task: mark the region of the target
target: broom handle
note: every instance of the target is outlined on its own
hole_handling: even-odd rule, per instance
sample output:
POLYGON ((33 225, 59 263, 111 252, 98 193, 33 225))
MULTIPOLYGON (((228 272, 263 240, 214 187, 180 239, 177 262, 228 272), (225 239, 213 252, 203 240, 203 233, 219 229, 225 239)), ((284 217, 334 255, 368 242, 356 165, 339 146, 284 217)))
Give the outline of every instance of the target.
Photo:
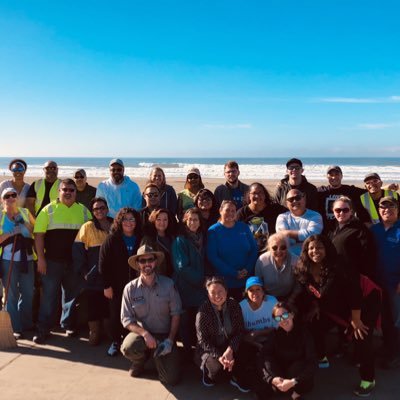
POLYGON ((16 245, 17 235, 15 235, 14 238, 12 250, 11 260, 10 261, 9 272, 7 281, 7 285, 5 291, 4 307, 6 306, 7 302, 8 294, 11 281, 12 268, 13 266, 15 250, 16 245))

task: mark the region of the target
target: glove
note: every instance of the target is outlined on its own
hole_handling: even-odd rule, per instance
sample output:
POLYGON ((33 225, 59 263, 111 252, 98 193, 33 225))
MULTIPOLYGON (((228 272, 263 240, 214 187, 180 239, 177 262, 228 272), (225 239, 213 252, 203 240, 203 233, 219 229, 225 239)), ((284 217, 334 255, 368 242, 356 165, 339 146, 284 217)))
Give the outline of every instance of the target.
POLYGON ((168 338, 163 341, 159 343, 155 351, 154 352, 154 357, 164 356, 168 354, 172 351, 173 342, 168 338))

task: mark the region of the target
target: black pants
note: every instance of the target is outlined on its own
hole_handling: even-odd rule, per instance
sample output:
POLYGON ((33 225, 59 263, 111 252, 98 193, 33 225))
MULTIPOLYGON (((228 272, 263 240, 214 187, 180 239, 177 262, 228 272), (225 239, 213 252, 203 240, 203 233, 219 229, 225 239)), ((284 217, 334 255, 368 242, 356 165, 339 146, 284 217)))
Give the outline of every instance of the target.
POLYGON ((103 291, 87 289, 86 292, 87 296, 88 308, 88 322, 94 321, 98 321, 102 320, 108 316, 109 312, 107 299, 104 295, 103 291))
POLYGON ((390 357, 400 355, 400 350, 399 329, 395 327, 392 309, 392 304, 391 300, 390 295, 387 291, 383 289, 382 292, 382 309, 381 313, 382 321, 382 328, 383 340, 386 354, 390 357))
POLYGON ((110 321, 110 337, 112 342, 116 342, 121 343, 122 337, 126 335, 127 331, 123 327, 121 323, 121 311, 122 295, 122 291, 114 290, 113 298, 108 300, 110 321))

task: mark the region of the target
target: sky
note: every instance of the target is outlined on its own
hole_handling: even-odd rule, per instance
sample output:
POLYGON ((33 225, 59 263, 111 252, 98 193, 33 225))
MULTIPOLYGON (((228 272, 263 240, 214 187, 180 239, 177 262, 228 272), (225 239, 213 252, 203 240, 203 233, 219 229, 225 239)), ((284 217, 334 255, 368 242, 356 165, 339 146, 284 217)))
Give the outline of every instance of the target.
POLYGON ((116 154, 121 157, 206 157, 337 156, 400 156, 400 1, 345 0, 341 1, 274 0, 184 1, 88 0, 82 1, 0 0, 0 156, 108 156, 116 154))

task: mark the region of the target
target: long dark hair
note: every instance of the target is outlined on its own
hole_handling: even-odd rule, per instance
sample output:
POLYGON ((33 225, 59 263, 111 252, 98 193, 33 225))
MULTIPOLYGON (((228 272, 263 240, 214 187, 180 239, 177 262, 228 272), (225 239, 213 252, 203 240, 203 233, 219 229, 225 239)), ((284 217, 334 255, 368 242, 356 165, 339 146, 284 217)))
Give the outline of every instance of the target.
POLYGON ((296 276, 300 283, 305 284, 309 279, 311 268, 314 263, 310 258, 308 254, 309 247, 311 243, 315 242, 319 242, 324 246, 326 254, 325 258, 321 261, 321 277, 322 281, 326 281, 328 277, 333 271, 335 267, 336 259, 336 251, 330 240, 323 235, 313 235, 309 237, 304 241, 301 253, 300 258, 294 272, 296 276))
POLYGON ((210 210, 210 216, 218 216, 219 212, 217 201, 215 196, 209 189, 203 188, 199 190, 199 191, 194 198, 194 203, 195 207, 199 208, 199 203, 200 199, 206 197, 210 197, 212 202, 212 206, 210 210))
MULTIPOLYGON (((95 197, 90 201, 89 205, 89 209, 92 214, 92 220, 96 228, 97 229, 103 231, 103 229, 100 224, 98 220, 95 216, 93 212, 93 207, 96 202, 100 202, 104 204, 107 208, 108 210, 108 205, 106 199, 102 197, 95 197)), ((113 222, 113 219, 110 217, 108 216, 106 217, 109 222, 113 222)))
POLYGON ((128 207, 123 207, 118 211, 117 215, 116 215, 111 228, 112 233, 114 233, 118 232, 122 233, 122 222, 124 218, 127 214, 132 214, 136 221, 136 227, 135 225, 134 235, 138 237, 139 236, 141 236, 141 220, 140 215, 135 209, 128 207))
POLYGON ((167 209, 163 208, 158 208, 160 209, 153 210, 150 215, 148 220, 149 224, 149 232, 150 236, 156 237, 157 235, 157 231, 155 226, 155 222, 158 216, 162 213, 163 213, 167 214, 168 220, 168 225, 166 231, 166 235, 170 237, 171 237, 175 236, 176 232, 176 221, 173 216, 171 212, 167 209))
POLYGON ((270 195, 268 191, 264 185, 258 182, 253 182, 249 187, 244 196, 244 202, 246 205, 250 204, 250 193, 251 189, 255 187, 259 187, 263 192, 265 197, 265 204, 268 205, 272 203, 271 195, 270 195))

